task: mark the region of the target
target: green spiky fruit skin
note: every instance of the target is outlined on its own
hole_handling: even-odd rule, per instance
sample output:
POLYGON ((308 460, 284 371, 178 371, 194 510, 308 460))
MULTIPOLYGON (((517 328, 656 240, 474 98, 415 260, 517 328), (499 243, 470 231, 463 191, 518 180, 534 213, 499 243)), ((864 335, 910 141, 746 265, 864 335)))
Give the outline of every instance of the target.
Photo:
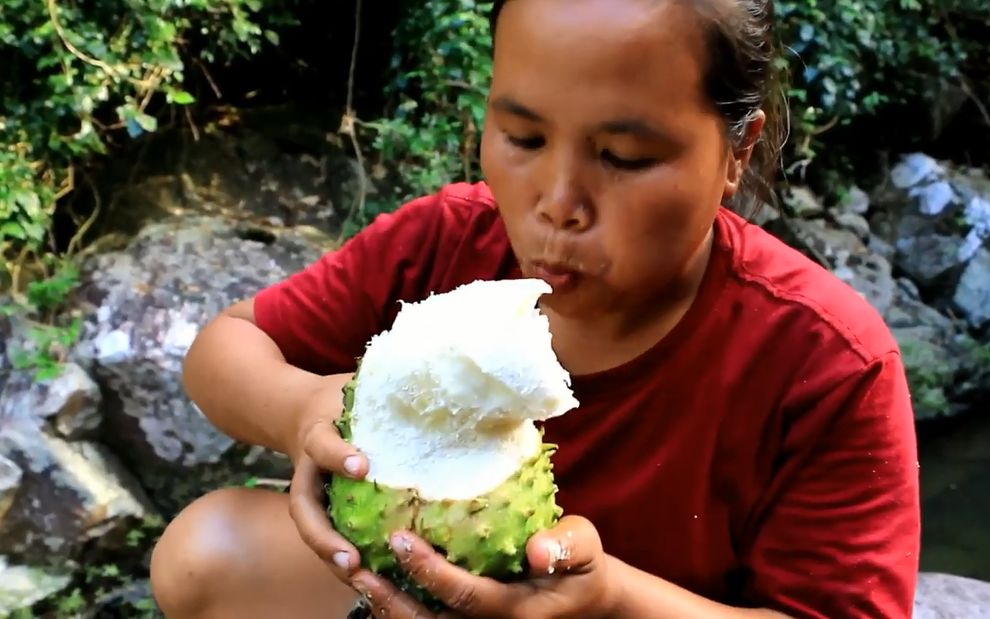
MULTIPOLYGON (((552 527, 560 518, 562 511, 555 501, 557 487, 554 482, 551 457, 556 445, 543 444, 539 452, 512 476, 490 492, 471 499, 432 501, 422 500, 413 489, 385 487, 373 482, 334 476, 327 487, 329 502, 328 513, 335 529, 355 545, 361 554, 363 566, 386 578, 434 611, 442 609, 442 604, 403 572, 389 544, 389 537, 396 529, 413 531, 445 555, 446 559, 471 573, 509 582, 524 577, 528 567, 525 552, 526 541, 536 532, 552 527)), ((351 413, 356 378, 344 387, 344 410, 337 424, 343 440, 350 440, 351 413)))

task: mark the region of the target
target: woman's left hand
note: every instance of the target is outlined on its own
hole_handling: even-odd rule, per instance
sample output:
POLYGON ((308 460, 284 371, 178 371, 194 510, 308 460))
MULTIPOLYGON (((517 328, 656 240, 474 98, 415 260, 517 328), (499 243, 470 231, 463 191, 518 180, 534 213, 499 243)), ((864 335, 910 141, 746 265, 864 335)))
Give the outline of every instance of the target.
MULTIPOLYGON (((400 532, 392 538, 393 551, 408 574, 450 609, 439 617, 526 619, 577 617, 588 618, 607 617, 618 601, 619 595, 614 575, 609 573, 614 562, 605 555, 598 532, 588 520, 575 516, 566 516, 553 528, 537 533, 527 543, 526 551, 531 570, 529 579, 507 585, 488 578, 475 576, 447 561, 423 540, 407 532, 400 532)), ((384 579, 362 569, 352 577, 351 584, 368 599, 375 617, 394 619, 426 619, 438 617, 384 579)))

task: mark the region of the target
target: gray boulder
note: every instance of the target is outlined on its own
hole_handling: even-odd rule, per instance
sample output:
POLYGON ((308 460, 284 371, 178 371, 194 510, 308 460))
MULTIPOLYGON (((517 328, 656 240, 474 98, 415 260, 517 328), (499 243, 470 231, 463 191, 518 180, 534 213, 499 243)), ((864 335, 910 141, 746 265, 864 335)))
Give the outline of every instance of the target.
MULTIPOLYGON (((873 214, 870 220, 872 231, 895 250, 894 265, 917 283, 939 309, 946 309, 951 306, 964 269, 990 238, 990 181, 982 170, 960 168, 919 153, 904 156, 891 172, 888 182, 878 187, 872 198, 873 214)), ((972 287, 973 281, 971 277, 965 285, 972 287)), ((964 299, 972 296, 964 292, 964 299)), ((981 288, 990 286, 988 281, 981 288)))
POLYGON ((0 452, 0 522, 2 522, 12 506, 21 482, 23 478, 23 472, 19 466, 5 455, 0 452))
POLYGON ((305 228, 282 229, 236 223, 225 219, 204 217, 169 220, 148 225, 125 248, 93 255, 85 261, 76 303, 84 320, 80 344, 73 350, 73 359, 89 370, 109 397, 103 409, 106 439, 134 470, 156 504, 169 513, 216 484, 223 483, 254 470, 288 475, 287 460, 266 452, 259 462, 251 463, 258 451, 244 448, 216 429, 186 396, 181 381, 182 360, 200 328, 225 307, 302 268, 331 247, 329 239, 305 228))
POLYGON ((37 564, 77 558, 85 545, 92 543, 105 548, 122 546, 128 530, 153 514, 150 504, 139 486, 111 453, 100 445, 84 441, 68 442, 49 434, 38 420, 25 417, 0 419, 0 486, 3 508, 0 512, 0 554, 37 564))
POLYGON ((40 377, 34 369, 14 369, 11 359, 34 348, 35 344, 29 334, 32 323, 22 314, 15 314, 0 324, 5 350, 0 362, 0 554, 33 565, 47 565, 77 558, 85 547, 113 548, 122 546, 128 528, 154 514, 150 504, 136 481, 105 446, 96 442, 101 425, 102 396, 99 387, 83 368, 74 363, 65 363, 54 376, 40 377))
POLYGON ((54 429, 61 437, 72 440, 81 438, 94 437, 100 425, 102 397, 99 386, 79 364, 68 362, 61 367, 57 376, 39 381, 34 372, 25 370, 10 372, 4 385, 0 387, 0 418, 24 417, 29 416, 51 421, 54 429))
POLYGON ((824 213, 824 206, 819 198, 814 194, 810 188, 803 186, 793 186, 787 188, 783 196, 783 204, 788 211, 795 216, 800 217, 811 217, 824 213))
POLYGON ((952 300, 955 306, 975 329, 981 329, 990 324, 990 250, 981 247, 966 267, 962 274, 952 300))
POLYGON ((857 186, 852 186, 847 193, 842 196, 836 209, 841 213, 846 214, 866 215, 870 209, 871 204, 870 197, 864 190, 857 186))
POLYGON ((9 565, 4 558, 0 555, 0 617, 10 617, 17 611, 30 608, 34 604, 57 594, 69 586, 71 582, 71 574, 63 571, 58 571, 20 565, 9 565))
POLYGON ((990 619, 990 583, 970 578, 941 573, 930 573, 924 572, 918 575, 913 614, 914 619, 990 619))

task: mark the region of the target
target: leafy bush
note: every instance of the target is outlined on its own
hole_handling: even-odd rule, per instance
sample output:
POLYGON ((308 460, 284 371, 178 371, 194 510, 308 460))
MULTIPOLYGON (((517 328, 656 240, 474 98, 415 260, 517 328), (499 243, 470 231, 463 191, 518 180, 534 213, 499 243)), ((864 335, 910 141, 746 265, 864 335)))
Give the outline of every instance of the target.
POLYGON ((477 151, 483 121, 491 63, 488 15, 492 3, 472 0, 433 0, 426 2, 406 0, 394 33, 391 74, 385 90, 393 102, 384 117, 360 124, 373 132, 371 146, 375 158, 392 176, 394 191, 369 203, 365 211, 348 222, 352 231, 367 223, 379 212, 390 209, 415 195, 435 191, 443 184, 457 180, 475 181, 480 178, 477 151))
MULTIPOLYGON (((950 89, 960 90, 973 101, 990 99, 990 36, 984 0, 827 0, 778 0, 775 4, 780 42, 784 52, 780 62, 789 76, 787 98, 791 111, 790 138, 783 156, 789 179, 804 180, 809 168, 831 183, 854 176, 855 157, 865 148, 873 154, 891 131, 904 135, 900 117, 887 121, 887 115, 907 109, 922 116, 909 133, 923 142, 932 119, 923 118, 950 89), (856 126, 854 131, 843 133, 835 130, 856 126)), ((484 103, 483 92, 490 69, 488 25, 484 18, 490 5, 467 0, 435 0, 420 2, 406 0, 404 17, 395 31, 394 75, 388 89, 399 99, 395 113, 370 125, 379 131, 374 147, 398 172, 404 184, 397 198, 433 190, 439 183, 453 179, 473 180, 477 170, 472 156, 484 103)))
POLYGON ((91 222, 81 222, 65 256, 60 253, 51 234, 52 217, 59 198, 73 191, 86 163, 111 151, 114 140, 132 138, 158 130, 158 117, 152 113, 164 105, 184 106, 194 103, 194 97, 183 88, 188 66, 182 55, 195 45, 195 61, 209 63, 258 52, 265 39, 277 44, 277 34, 271 28, 291 23, 278 0, 148 0, 140 2, 121 0, 75 3, 58 0, 4 0, 0 12, 0 292, 10 286, 14 302, 0 299, 0 314, 23 313, 31 322, 29 348, 11 351, 15 368, 34 369, 38 379, 50 378, 59 372, 62 359, 79 334, 79 317, 57 321, 63 303, 78 282, 71 256, 79 236, 91 222))
MULTIPOLYGON (((79 4, 55 0, 5 0, 0 11, 0 232, 0 283, 22 250, 44 251, 55 202, 78 184, 79 165, 112 150, 115 141, 157 130, 159 104, 182 106, 195 102, 185 88, 190 68, 257 52, 266 40, 278 44, 280 28, 289 22, 290 9, 305 0, 104 0, 79 4)), ((959 89, 974 102, 990 97, 988 28, 983 0, 828 0, 777 0, 780 39, 788 51, 783 60, 790 72, 791 137, 784 157, 791 180, 809 171, 846 173, 852 169, 851 155, 875 150, 884 125, 893 110, 929 111, 947 89, 959 89)), ((404 0, 393 30, 391 75, 383 86, 393 103, 384 111, 365 111, 371 121, 356 121, 372 175, 389 174, 395 191, 377 196, 348 221, 352 231, 415 194, 432 191, 445 182, 480 178, 476 153, 491 62, 487 14, 491 3, 472 0, 404 0)), ((917 126, 907 133, 921 136, 925 132, 917 126)), ((367 2, 364 13, 376 10, 367 2)))
MULTIPOLYGON (((853 166, 851 159, 860 144, 876 151, 878 135, 901 122, 904 112, 915 121, 907 132, 900 126, 900 134, 923 142, 936 119, 926 118, 926 113, 939 108, 939 101, 955 88, 976 102, 990 97, 990 74, 985 74, 990 53, 990 28, 986 24, 987 8, 985 0, 835 0, 820 2, 813 0, 779 0, 775 3, 779 30, 791 79, 788 95, 792 116, 792 133, 787 153, 789 172, 801 173, 814 163, 826 170, 850 174, 853 166), (835 143, 827 138, 830 128, 856 125, 857 143, 835 143)), ((854 137, 850 132, 841 134, 844 141, 854 137)))
MULTIPOLYGON (((159 102, 182 106, 194 102, 184 85, 190 66, 258 52, 266 38, 274 44, 295 0, 151 0, 139 3, 115 0, 77 4, 54 0, 6 0, 0 14, 0 249, 9 260, 12 248, 44 246, 55 201, 77 184, 76 165, 108 151, 114 140, 156 130, 158 121, 148 108, 159 102)), ((857 136, 870 145, 870 132, 894 108, 930 109, 947 88, 958 87, 976 102, 990 95, 986 69, 989 45, 983 0, 830 0, 777 0, 780 39, 788 51, 784 59, 790 71, 791 138, 784 159, 793 178, 812 168, 846 171, 854 145, 829 141, 836 129, 858 125, 857 136)), ((397 189, 393 195, 380 196, 351 222, 356 227, 411 195, 431 190, 450 180, 479 178, 476 153, 490 63, 487 15, 491 3, 472 0, 404 0, 394 29, 391 77, 384 86, 393 104, 375 120, 358 124, 380 169, 391 170, 397 189)))
POLYGON ((108 145, 120 134, 135 137, 158 128, 157 117, 149 113, 149 106, 162 98, 169 104, 188 105, 195 99, 182 88, 187 68, 182 54, 191 43, 198 43, 197 57, 207 62, 258 51, 266 36, 276 42, 274 31, 263 27, 286 23, 285 15, 277 2, 257 0, 150 0, 139 2, 120 0, 80 3, 57 0, 4 0, 0 13, 0 203, 0 254, 6 257, 3 270, 10 272, 12 251, 43 251, 56 199, 72 190, 76 183, 76 165, 93 156, 108 153, 108 145))

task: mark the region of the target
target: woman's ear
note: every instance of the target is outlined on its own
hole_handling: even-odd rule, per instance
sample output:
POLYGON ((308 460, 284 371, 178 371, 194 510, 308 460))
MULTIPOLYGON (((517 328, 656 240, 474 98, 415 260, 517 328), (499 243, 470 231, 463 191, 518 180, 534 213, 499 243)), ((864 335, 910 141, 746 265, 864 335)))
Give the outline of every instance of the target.
POLYGON ((734 196, 738 190, 751 159, 753 151, 765 124, 766 116, 763 110, 757 110, 748 120, 744 134, 738 144, 734 145, 732 155, 727 167, 726 183, 724 191, 723 199, 728 199, 734 196))

